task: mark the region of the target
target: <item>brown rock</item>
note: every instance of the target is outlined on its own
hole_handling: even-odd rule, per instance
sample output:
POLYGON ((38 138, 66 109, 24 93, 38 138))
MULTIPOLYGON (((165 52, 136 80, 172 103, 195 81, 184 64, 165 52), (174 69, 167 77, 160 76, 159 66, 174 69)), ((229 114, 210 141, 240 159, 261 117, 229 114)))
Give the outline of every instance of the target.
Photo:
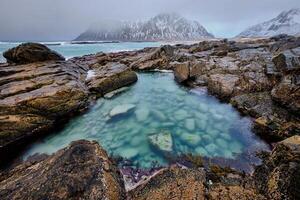
POLYGON ((238 83, 239 79, 240 78, 236 75, 230 74, 214 74, 210 76, 208 80, 208 90, 213 94, 217 96, 222 99, 226 100, 235 95, 235 88, 238 83))
POLYGON ((171 200, 194 199, 200 200, 205 198, 205 188, 203 183, 205 180, 205 174, 203 170, 187 169, 181 169, 177 167, 173 167, 171 168, 162 170, 147 182, 139 186, 133 190, 128 193, 131 199, 137 200, 141 199, 146 200, 160 199, 161 200, 171 200))
POLYGON ((98 68, 94 70, 95 74, 95 76, 91 78, 88 82, 88 86, 90 91, 98 96, 103 96, 107 93, 125 86, 127 86, 137 81, 137 77, 136 73, 126 66, 126 65, 118 63, 109 63, 106 65, 98 68))
POLYGON ((143 70, 162 69, 167 69, 171 61, 174 54, 174 47, 173 47, 169 45, 164 45, 163 47, 151 49, 151 51, 146 53, 144 53, 134 62, 130 65, 131 68, 137 70, 143 70))
POLYGON ((263 164, 257 167, 255 171, 253 176, 256 182, 257 189, 268 197, 268 199, 280 200, 283 199, 289 200, 300 199, 300 136, 296 136, 287 139, 282 142, 278 143, 271 153, 264 157, 263 164))
POLYGON ((106 153, 96 142, 78 141, 72 143, 67 147, 46 158, 39 162, 31 162, 24 163, 8 171, 1 174, 0 183, 0 199, 4 200, 19 199, 75 199, 84 199, 88 200, 99 199, 110 199, 112 200, 125 199, 125 191, 122 178, 116 166, 111 162, 106 153))
POLYGON ((285 76, 281 82, 276 86, 273 89, 271 94, 272 94, 273 101, 274 100, 279 103, 283 106, 288 108, 291 111, 296 114, 300 116, 300 74, 298 75, 289 75, 285 76))
POLYGON ((38 62, 53 60, 56 60, 61 61, 65 60, 63 56, 54 51, 49 49, 49 48, 44 45, 37 43, 24 43, 3 53, 3 55, 7 60, 9 63, 24 64, 38 62))
POLYGON ((218 183, 218 185, 211 188, 208 195, 207 194, 209 200, 266 200, 266 198, 256 192, 255 190, 251 189, 246 189, 240 186, 229 186, 219 185, 218 183))
POLYGON ((55 123, 61 121, 66 117, 75 113, 87 105, 88 95, 88 90, 84 84, 84 80, 86 76, 86 70, 77 65, 70 62, 54 61, 49 61, 16 66, 12 65, 0 68, 0 74, 5 74, 0 77, 0 148, 22 141, 31 136, 36 136, 41 133, 45 133, 45 130, 52 128, 55 123))
POLYGON ((174 71, 175 80, 180 83, 184 83, 183 82, 188 80, 190 76, 190 63, 188 62, 178 63, 180 62, 174 62, 169 64, 171 65, 171 66, 174 71))
POLYGON ((272 60, 276 67, 278 71, 282 72, 283 73, 289 73, 293 71, 300 70, 300 48, 294 48, 296 49, 292 49, 286 50, 282 52, 275 56, 272 60))

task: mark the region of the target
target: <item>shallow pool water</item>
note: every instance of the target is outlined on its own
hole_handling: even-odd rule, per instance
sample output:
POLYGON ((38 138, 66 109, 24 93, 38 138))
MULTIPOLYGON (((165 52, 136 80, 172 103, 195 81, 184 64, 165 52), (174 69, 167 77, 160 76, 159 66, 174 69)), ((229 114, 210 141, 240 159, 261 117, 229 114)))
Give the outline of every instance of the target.
POLYGON ((207 94, 204 90, 188 89, 175 83, 172 73, 140 73, 138 82, 117 95, 99 99, 95 105, 91 107, 88 112, 72 120, 60 131, 51 135, 31 146, 25 154, 25 158, 36 153, 52 153, 66 146, 72 141, 81 139, 96 140, 113 156, 119 156, 129 159, 135 165, 144 168, 148 168, 154 165, 167 165, 170 157, 178 155, 191 153, 195 155, 200 155, 208 157, 218 157, 230 159, 236 159, 246 152, 255 150, 266 149, 267 145, 250 131, 252 124, 249 118, 242 117, 230 105, 221 103, 215 98, 207 94))

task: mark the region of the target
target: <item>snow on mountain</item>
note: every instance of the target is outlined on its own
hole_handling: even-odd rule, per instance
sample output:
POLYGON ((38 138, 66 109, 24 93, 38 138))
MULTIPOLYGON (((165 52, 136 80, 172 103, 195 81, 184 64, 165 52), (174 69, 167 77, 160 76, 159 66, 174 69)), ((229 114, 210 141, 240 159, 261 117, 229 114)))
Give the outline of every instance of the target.
POLYGON ((281 34, 298 35, 300 34, 300 9, 291 9, 291 10, 280 13, 277 17, 270 20, 257 25, 251 27, 247 29, 238 35, 238 37, 256 37, 273 36, 281 34))
POLYGON ((199 22, 186 19, 177 14, 161 14, 154 17, 147 21, 142 22, 116 21, 108 20, 104 21, 94 24, 86 31, 76 38, 75 40, 80 41, 115 41, 113 40, 122 41, 149 41, 184 40, 197 40, 205 38, 213 38, 214 36, 207 31, 199 22))

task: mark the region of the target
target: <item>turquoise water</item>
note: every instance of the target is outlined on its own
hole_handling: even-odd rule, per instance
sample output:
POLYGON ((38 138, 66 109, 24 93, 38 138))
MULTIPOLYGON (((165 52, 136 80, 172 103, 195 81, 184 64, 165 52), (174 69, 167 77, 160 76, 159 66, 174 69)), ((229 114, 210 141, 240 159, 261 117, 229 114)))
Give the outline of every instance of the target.
POLYGON ((221 103, 215 98, 209 95, 203 90, 190 90, 175 83, 172 73, 142 73, 138 74, 139 81, 136 84, 123 90, 123 92, 115 96, 100 99, 90 108, 88 112, 72 120, 60 131, 51 135, 44 139, 29 147, 23 158, 25 158, 36 153, 52 153, 66 146, 72 141, 81 139, 96 140, 108 151, 110 155, 126 158, 132 162, 134 166, 138 166, 144 168, 148 168, 156 164, 164 166, 169 163, 170 157, 189 153, 213 158, 218 157, 230 159, 240 159, 241 155, 246 152, 268 148, 266 144, 251 132, 251 128, 252 124, 249 118, 241 117, 230 105, 221 103))
MULTIPOLYGON (((61 42, 60 45, 49 45, 48 47, 58 52, 68 59, 77 56, 81 56, 89 54, 93 54, 99 52, 113 52, 122 51, 135 50, 142 49, 146 47, 156 47, 160 46, 160 42, 129 42, 111 43, 89 44, 71 44, 67 42, 61 42)), ((2 55, 2 53, 8 49, 16 46, 22 43, 1 43, 0 41, 0 62, 5 62, 5 60, 2 55)))

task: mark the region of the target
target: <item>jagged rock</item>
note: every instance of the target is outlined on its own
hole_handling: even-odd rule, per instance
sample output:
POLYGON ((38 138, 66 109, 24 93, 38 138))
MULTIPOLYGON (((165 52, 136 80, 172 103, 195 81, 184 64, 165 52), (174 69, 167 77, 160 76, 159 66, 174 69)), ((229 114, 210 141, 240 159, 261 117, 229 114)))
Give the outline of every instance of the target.
POLYGON ((145 54, 143 54, 134 62, 130 65, 132 69, 139 70, 143 70, 162 69, 168 69, 170 63, 174 54, 174 47, 173 47, 169 45, 165 45, 161 47, 153 50, 145 54))
POLYGON ((86 69, 82 68, 71 62, 55 61, 50 61, 21 65, 10 65, 0 68, 0 74, 4 74, 0 78, 0 148, 15 144, 23 141, 32 136, 37 136, 52 128, 55 124, 64 120, 69 116, 79 111, 87 106, 88 100, 88 92, 87 88, 84 84, 84 80, 86 75, 86 69))
POLYGON ((171 168, 162 170, 149 180, 128 193, 131 198, 137 200, 141 199, 146 200, 155 199, 170 200, 193 199, 205 200, 205 188, 204 184, 205 178, 205 172, 202 170, 186 169, 182 169, 175 167, 171 168))
POLYGON ((254 93, 239 95, 231 99, 231 104, 244 114, 249 115, 256 118, 255 123, 255 131, 263 137, 271 141, 277 141, 300 133, 299 119, 290 113, 285 109, 280 107, 273 102, 271 96, 268 92, 263 92, 261 93, 254 93))
POLYGON ((214 74, 209 77, 208 84, 208 88, 211 93, 218 96, 219 98, 223 99, 227 99, 233 96, 234 96, 235 88, 239 80, 239 78, 237 75, 227 74, 214 74))
POLYGON ((254 177, 258 191, 266 195, 270 199, 278 200, 283 199, 289 200, 296 199, 300 199, 300 136, 295 136, 285 140, 281 142, 276 145, 272 152, 264 156, 262 165, 256 167, 253 177, 254 177))
POLYGON ((294 48, 296 49, 292 49, 286 50, 282 52, 275 56, 272 60, 276 67, 278 71, 282 72, 283 73, 289 73, 296 70, 300 71, 300 48, 294 48))
POLYGON ((272 97, 273 100, 279 103, 283 106, 286 107, 295 114, 300 116, 300 74, 298 75, 289 75, 285 76, 281 82, 276 86, 273 89, 271 93, 272 97))
POLYGON ((38 62, 53 60, 63 61, 65 58, 56 52, 50 49, 44 45, 37 43, 24 43, 3 53, 3 55, 7 60, 9 63, 24 64, 38 62))
POLYGON ((97 143, 85 141, 77 141, 72 143, 67 147, 59 151, 52 155, 45 158, 39 162, 25 162, 8 171, 3 172, 0 177, 0 197, 2 200, 21 199, 84 199, 88 200, 93 199, 108 199, 115 200, 120 199, 125 199, 126 195, 123 180, 116 166, 111 162, 106 153, 97 143))
POLYGON ((98 96, 103 96, 107 93, 111 92, 115 90, 131 84, 137 81, 137 77, 136 73, 129 69, 126 65, 118 63, 108 63, 107 65, 103 66, 100 68, 94 69, 94 75, 90 80, 89 79, 87 84, 90 91, 98 96))

